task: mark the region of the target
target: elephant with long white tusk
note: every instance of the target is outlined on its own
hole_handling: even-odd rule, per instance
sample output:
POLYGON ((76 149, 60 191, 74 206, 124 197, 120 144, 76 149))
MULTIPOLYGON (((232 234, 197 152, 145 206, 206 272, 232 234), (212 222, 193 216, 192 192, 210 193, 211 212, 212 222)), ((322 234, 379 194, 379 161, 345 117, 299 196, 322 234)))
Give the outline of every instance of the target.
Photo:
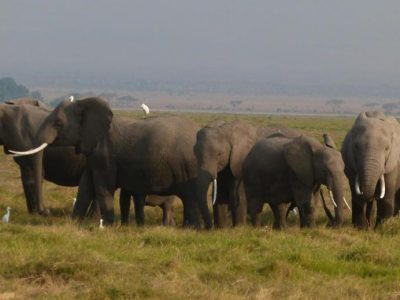
POLYGON ((352 221, 354 226, 361 229, 367 229, 371 223, 371 210, 373 201, 376 201, 377 207, 376 226, 378 226, 382 221, 391 217, 399 210, 399 206, 395 199, 396 192, 400 189, 400 184, 397 179, 400 175, 400 126, 398 122, 395 118, 387 116, 383 113, 377 111, 361 112, 346 136, 342 146, 342 154, 345 165, 345 173, 349 180, 352 196, 352 221))

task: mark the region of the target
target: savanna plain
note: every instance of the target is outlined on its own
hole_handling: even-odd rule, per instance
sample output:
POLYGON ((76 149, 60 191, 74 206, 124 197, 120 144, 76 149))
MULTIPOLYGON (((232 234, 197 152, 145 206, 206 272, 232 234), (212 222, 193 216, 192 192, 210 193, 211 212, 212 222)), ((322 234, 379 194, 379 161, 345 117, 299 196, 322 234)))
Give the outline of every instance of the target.
MULTIPOLYGON (((123 227, 118 222, 112 227, 99 230, 97 220, 77 223, 69 218, 77 188, 60 187, 47 182, 44 186, 45 203, 50 209, 50 217, 31 216, 27 212, 18 169, 12 158, 1 154, 0 159, 0 211, 4 213, 7 206, 12 207, 10 224, 0 224, 0 299, 25 299, 29 298, 68 299, 74 298, 85 299, 147 298, 156 299, 396 299, 400 298, 400 218, 394 218, 375 230, 359 231, 351 227, 351 213, 345 210, 346 223, 341 229, 326 228, 327 221, 321 205, 317 206, 317 227, 300 231, 298 216, 291 214, 289 218, 289 228, 283 232, 272 231, 272 215, 267 204, 264 209, 263 226, 255 229, 250 226, 208 231, 184 229, 180 227, 168 228, 161 226, 161 208, 146 208, 146 227, 137 227, 132 220, 131 225, 123 227)), ((227 119, 242 118, 259 125, 272 124, 281 124, 298 129, 321 140, 323 133, 328 132, 340 147, 347 131, 353 123, 354 118, 275 116, 184 113, 201 125, 217 118, 227 119)), ((182 209, 179 203, 175 210, 175 219, 178 225, 182 222, 182 209)), ((143 117, 140 113, 121 111, 115 114, 131 117, 143 117)), ((115 209, 119 218, 119 208, 116 194, 115 209)), ((347 186, 346 195, 350 199, 347 186)))

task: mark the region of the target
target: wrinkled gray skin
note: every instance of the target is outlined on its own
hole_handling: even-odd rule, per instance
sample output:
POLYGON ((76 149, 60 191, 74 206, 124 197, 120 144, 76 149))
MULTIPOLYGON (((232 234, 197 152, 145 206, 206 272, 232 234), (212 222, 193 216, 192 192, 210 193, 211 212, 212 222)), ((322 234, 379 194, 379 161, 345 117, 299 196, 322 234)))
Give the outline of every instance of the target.
POLYGON ((300 226, 306 228, 315 224, 312 203, 318 196, 321 185, 326 185, 332 192, 336 202, 334 226, 340 226, 343 222, 343 191, 346 180, 344 172, 344 164, 340 152, 337 150, 322 144, 313 138, 303 136, 297 137, 288 137, 281 134, 277 134, 267 138, 262 139, 254 145, 245 160, 243 166, 243 181, 248 204, 248 209, 253 225, 259 225, 261 212, 265 201, 270 205, 275 217, 274 229, 286 228, 286 208, 285 203, 295 203, 299 210, 300 216, 300 226))
POLYGON ((134 202, 136 224, 141 225, 145 224, 145 220, 144 211, 140 208, 144 205, 155 207, 153 206, 158 206, 162 209, 163 213, 163 225, 168 226, 175 226, 175 223, 173 215, 174 205, 177 199, 177 197, 173 195, 168 196, 148 195, 144 197, 140 195, 130 192, 126 190, 121 190, 120 197, 121 221, 122 224, 129 224, 129 215, 131 199, 132 197, 134 202))
MULTIPOLYGON (((114 117, 112 112, 107 102, 100 98, 93 97, 72 102, 68 100, 61 103, 44 121, 37 134, 37 145, 45 143, 61 146, 74 146, 76 150, 86 156, 88 168, 92 176, 92 180, 95 190, 95 196, 100 208, 101 214, 105 224, 112 224, 114 220, 114 193, 118 186, 142 195, 154 194, 163 195, 177 195, 182 200, 184 207, 184 219, 187 225, 199 227, 196 198, 194 192, 194 183, 197 171, 197 166, 193 151, 198 126, 194 122, 175 116, 150 117, 145 119, 133 120, 114 117)), ((76 202, 77 214, 84 215, 91 200, 83 197, 76 202)), ((210 228, 211 220, 205 220, 206 227, 210 228)))
POLYGON ((377 208, 376 225, 378 225, 384 220, 393 216, 395 211, 395 195, 400 186, 400 167, 399 163, 400 153, 400 129, 399 124, 395 118, 386 116, 380 111, 362 112, 356 119, 354 124, 346 136, 341 150, 345 164, 345 171, 349 180, 352 196, 352 222, 357 228, 364 229, 368 228, 371 223, 371 209, 375 198, 377 201, 377 208), (385 196, 380 200, 381 188, 381 179, 382 174, 384 176, 385 186, 385 196), (356 178, 358 175, 360 195, 356 193, 356 178))
POLYGON ((215 205, 213 206, 215 226, 220 228, 228 225, 228 207, 231 211, 233 225, 245 224, 247 214, 246 202, 244 194, 241 188, 236 188, 238 181, 241 176, 241 171, 243 162, 253 145, 261 138, 278 132, 282 132, 288 135, 294 136, 298 136, 299 132, 280 126, 273 126, 260 128, 244 121, 238 120, 230 122, 226 122, 222 120, 218 120, 212 122, 200 130, 197 134, 196 144, 194 150, 198 164, 198 175, 196 185, 197 196, 202 206, 207 206, 207 193, 209 185, 214 179, 217 179, 217 199, 215 205), (240 201, 235 201, 238 197, 240 201))
MULTIPOLYGON (((17 157, 14 158, 15 162, 19 165, 24 192, 29 213, 35 213, 46 214, 47 212, 43 204, 42 187, 43 178, 58 185, 67 186, 77 186, 84 171, 86 163, 85 156, 76 154, 73 147, 47 147, 45 151, 31 156, 17 157)), ((7 101, 6 104, 0 104, 0 144, 4 146, 5 153, 9 154, 8 149, 19 150, 28 149, 36 145, 35 138, 37 132, 41 124, 50 113, 51 108, 47 106, 39 101, 29 98, 21 98, 7 101)))

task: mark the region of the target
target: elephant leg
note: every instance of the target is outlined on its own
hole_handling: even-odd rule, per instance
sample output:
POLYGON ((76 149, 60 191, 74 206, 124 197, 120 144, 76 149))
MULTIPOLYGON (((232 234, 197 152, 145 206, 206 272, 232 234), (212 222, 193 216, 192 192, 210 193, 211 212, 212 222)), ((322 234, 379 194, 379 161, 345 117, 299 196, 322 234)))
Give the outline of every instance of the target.
POLYGON ((396 191, 395 187, 397 183, 397 174, 394 172, 385 175, 385 184, 386 190, 385 195, 383 199, 377 199, 377 211, 376 222, 375 227, 380 225, 383 221, 389 219, 394 215, 395 203, 395 197, 396 191))
MULTIPOLYGON (((93 180, 92 175, 90 170, 86 169, 82 175, 80 179, 77 196, 77 198, 72 214, 72 218, 83 219, 87 215, 88 209, 92 202, 96 202, 95 196, 95 192, 93 184, 93 180)), ((98 203, 94 204, 98 207, 98 203)))
POLYGON ((98 203, 99 202, 95 200, 97 199, 93 199, 91 202, 87 216, 92 219, 99 219, 101 217, 100 208, 98 203))
POLYGON ((27 208, 29 213, 33 213, 37 212, 37 206, 35 196, 34 197, 35 192, 35 188, 33 172, 29 167, 25 166, 20 166, 21 176, 23 187, 24 193, 25 195, 27 208))
POLYGON ((183 225, 185 227, 189 227, 200 228, 200 223, 199 216, 197 208, 198 208, 195 202, 195 201, 184 194, 181 194, 177 195, 181 198, 183 205, 183 212, 184 216, 183 225))
POLYGON ((304 186, 298 182, 294 182, 292 188, 293 193, 295 201, 299 210, 300 218, 300 228, 307 227, 312 227, 315 225, 314 210, 313 206, 311 205, 313 197, 313 191, 309 188, 304 186))
POLYGON ((167 201, 159 206, 163 209, 163 225, 166 226, 175 226, 175 222, 173 216, 173 205, 167 201))
POLYGON ((92 174, 93 176, 93 182, 95 189, 96 201, 97 199, 99 204, 101 215, 105 225, 109 225, 114 223, 114 195, 116 187, 115 182, 115 172, 111 168, 107 168, 107 173, 103 170, 93 170, 92 174))
POLYGON ((134 204, 135 214, 136 224, 140 226, 143 226, 145 222, 144 208, 145 204, 146 195, 135 193, 134 196, 134 204))
POLYGON ((246 225, 247 209, 247 203, 246 196, 244 191, 243 182, 235 179, 232 183, 230 188, 229 197, 229 202, 231 206, 232 220, 233 226, 246 225))
POLYGON ((252 203, 254 200, 254 205, 252 205, 249 211, 251 219, 252 225, 255 227, 259 227, 261 224, 261 216, 264 204, 263 199, 261 198, 257 198, 253 200, 252 199, 252 203))
POLYGON ((286 216, 288 205, 284 203, 280 203, 282 204, 270 204, 270 206, 274 215, 274 218, 273 229, 277 230, 286 229, 287 226, 286 221, 286 216))
POLYGON ((367 226, 370 227, 371 225, 371 219, 372 211, 374 203, 374 201, 369 201, 368 203, 367 201, 366 208, 366 216, 367 226))
POLYGON ((34 184, 34 188, 37 207, 39 214, 43 214, 45 215, 49 214, 49 211, 45 209, 43 202, 43 195, 42 191, 43 179, 43 151, 41 151, 33 156, 33 162, 34 184))
POLYGON ((131 192, 128 191, 122 188, 121 188, 120 192, 120 196, 119 201, 120 206, 121 224, 125 225, 129 224, 130 202, 131 204, 131 192))
POLYGON ((218 200, 217 200, 215 205, 213 205, 213 211, 214 223, 216 228, 223 228, 227 227, 228 223, 228 204, 224 203, 222 203, 218 200))

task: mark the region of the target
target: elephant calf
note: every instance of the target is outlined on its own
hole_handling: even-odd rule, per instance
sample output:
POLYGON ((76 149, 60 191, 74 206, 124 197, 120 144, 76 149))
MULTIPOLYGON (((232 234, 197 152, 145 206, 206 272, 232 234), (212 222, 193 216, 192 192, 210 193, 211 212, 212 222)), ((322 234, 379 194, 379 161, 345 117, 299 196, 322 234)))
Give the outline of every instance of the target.
POLYGON ((305 136, 289 137, 279 133, 270 137, 262 139, 251 149, 243 164, 243 180, 249 211, 253 225, 258 225, 260 221, 260 215, 266 198, 275 216, 274 229, 286 228, 286 203, 295 203, 300 211, 300 227, 314 226, 313 208, 311 204, 312 199, 316 198, 321 184, 326 185, 331 192, 336 206, 334 224, 340 226, 343 221, 343 190, 345 181, 344 164, 340 152, 330 146, 324 145, 315 139, 305 136))
POLYGON ((173 213, 174 209, 174 205, 178 197, 173 195, 167 196, 152 195, 142 196, 122 189, 120 195, 120 199, 121 221, 122 224, 129 224, 129 215, 131 199, 133 196, 135 212, 135 217, 137 225, 142 225, 145 223, 145 219, 143 207, 145 205, 154 207, 155 206, 159 206, 163 211, 163 225, 168 226, 175 226, 175 223, 173 213))

